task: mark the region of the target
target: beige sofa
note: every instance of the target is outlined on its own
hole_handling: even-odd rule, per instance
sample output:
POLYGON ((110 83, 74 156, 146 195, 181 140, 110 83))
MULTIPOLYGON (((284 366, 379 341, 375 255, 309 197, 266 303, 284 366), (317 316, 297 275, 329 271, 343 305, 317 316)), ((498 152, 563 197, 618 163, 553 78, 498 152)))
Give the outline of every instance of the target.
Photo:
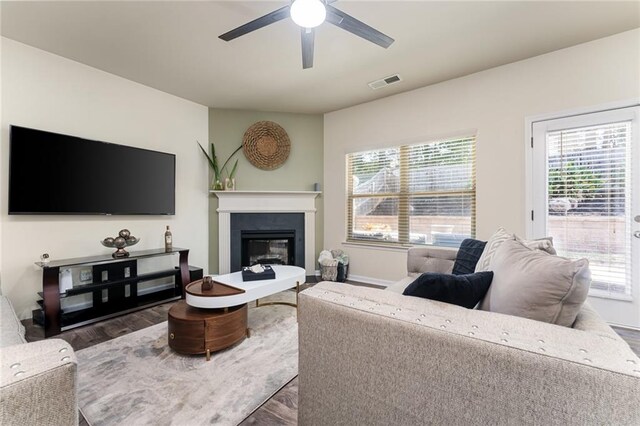
POLYGON ((409 277, 385 290, 327 282, 320 283, 300 294, 299 319, 299 424, 304 425, 470 425, 505 424, 576 425, 595 424, 640 425, 640 360, 629 347, 588 305, 584 306, 571 328, 501 314, 475 310, 399 294, 419 273, 428 271, 451 272, 456 252, 451 249, 415 248, 409 250, 408 263, 409 277))
POLYGON ((61 425, 76 425, 78 421, 77 396, 76 386, 77 364, 73 349, 68 343, 60 339, 51 339, 30 343, 26 342, 24 328, 18 319, 9 300, 0 294, 0 425, 6 426, 13 425, 27 426, 32 425, 56 426, 61 425))

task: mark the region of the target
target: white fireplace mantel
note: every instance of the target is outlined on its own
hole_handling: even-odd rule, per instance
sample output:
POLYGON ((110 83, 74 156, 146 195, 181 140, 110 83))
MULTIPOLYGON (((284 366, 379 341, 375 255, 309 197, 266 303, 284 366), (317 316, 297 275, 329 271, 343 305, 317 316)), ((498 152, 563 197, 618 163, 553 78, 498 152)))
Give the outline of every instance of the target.
POLYGON ((307 275, 315 275, 315 199, 322 193, 315 191, 209 191, 219 199, 218 207, 219 237, 219 274, 225 274, 230 272, 230 224, 231 213, 304 213, 305 219, 305 267, 307 275))

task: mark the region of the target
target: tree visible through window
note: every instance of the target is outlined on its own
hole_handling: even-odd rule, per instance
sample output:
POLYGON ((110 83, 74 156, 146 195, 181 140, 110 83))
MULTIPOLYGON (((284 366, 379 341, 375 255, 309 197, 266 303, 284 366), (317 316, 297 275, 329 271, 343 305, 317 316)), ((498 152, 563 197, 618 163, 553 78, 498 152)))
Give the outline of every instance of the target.
POLYGON ((395 244, 429 244, 449 246, 458 246, 463 239, 475 235, 475 138, 471 137, 355 153, 347 155, 348 199, 348 241, 384 242, 395 244))

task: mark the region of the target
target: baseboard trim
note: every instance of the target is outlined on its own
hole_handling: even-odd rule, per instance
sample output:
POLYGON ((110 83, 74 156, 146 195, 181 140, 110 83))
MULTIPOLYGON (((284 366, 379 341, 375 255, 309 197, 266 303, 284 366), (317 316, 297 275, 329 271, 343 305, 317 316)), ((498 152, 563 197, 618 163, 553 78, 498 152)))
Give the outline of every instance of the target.
POLYGON ((367 284, 374 285, 382 287, 387 287, 396 282, 394 281, 382 280, 380 279, 369 277, 357 275, 349 274, 347 279, 350 281, 367 284))

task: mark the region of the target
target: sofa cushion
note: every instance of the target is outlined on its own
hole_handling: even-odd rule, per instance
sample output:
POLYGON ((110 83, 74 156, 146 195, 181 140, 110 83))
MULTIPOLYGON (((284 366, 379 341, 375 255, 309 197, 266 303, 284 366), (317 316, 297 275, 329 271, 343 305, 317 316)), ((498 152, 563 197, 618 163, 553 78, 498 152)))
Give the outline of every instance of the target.
POLYGON ((482 310, 506 314, 571 327, 587 296, 591 278, 588 260, 582 259, 576 261, 552 255, 540 250, 532 250, 516 240, 507 240, 500 245, 493 256, 491 266, 494 272, 493 282, 480 306, 482 310))
POLYGON ((406 277, 388 286, 385 290, 393 292, 398 294, 402 294, 408 285, 415 281, 419 274, 413 275, 413 274, 406 277))
POLYGON ((511 233, 507 232, 505 228, 499 228, 490 238, 487 242, 482 254, 475 267, 475 272, 492 270, 491 262, 495 253, 502 243, 508 240, 515 240, 532 249, 541 250, 555 255, 557 253, 553 247, 551 236, 535 240, 524 240, 511 233))
POLYGON ((487 271, 478 273, 459 275, 431 273, 424 273, 419 277, 404 290, 403 295, 414 296, 443 302, 453 304, 471 309, 484 297, 491 284, 493 276, 493 272, 487 271))
POLYGON ((453 275, 472 274, 475 270, 475 268, 483 252, 487 242, 474 239, 464 239, 459 248, 453 268, 452 273, 453 275))

